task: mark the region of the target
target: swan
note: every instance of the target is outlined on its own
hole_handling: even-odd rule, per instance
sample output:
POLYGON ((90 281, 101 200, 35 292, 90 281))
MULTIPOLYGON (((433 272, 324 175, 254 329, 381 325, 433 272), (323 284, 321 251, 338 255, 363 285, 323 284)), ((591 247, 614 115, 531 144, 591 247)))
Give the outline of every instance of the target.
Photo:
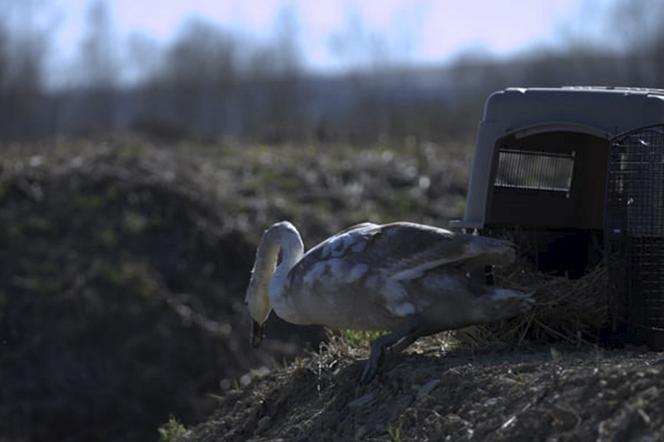
POLYGON ((515 259, 514 246, 508 241, 468 234, 456 233, 437 227, 406 222, 397 222, 383 225, 364 223, 350 227, 328 238, 305 253, 301 235, 289 221, 274 223, 262 234, 245 298, 252 321, 251 343, 256 348, 263 338, 263 327, 272 309, 284 321, 300 325, 321 325, 339 329, 383 330, 392 332, 372 342, 370 354, 360 377, 360 383, 367 383, 375 376, 385 350, 400 352, 420 337, 470 325, 507 319, 527 310, 533 303, 530 294, 485 285, 474 276, 483 273, 485 266, 507 264, 515 259))

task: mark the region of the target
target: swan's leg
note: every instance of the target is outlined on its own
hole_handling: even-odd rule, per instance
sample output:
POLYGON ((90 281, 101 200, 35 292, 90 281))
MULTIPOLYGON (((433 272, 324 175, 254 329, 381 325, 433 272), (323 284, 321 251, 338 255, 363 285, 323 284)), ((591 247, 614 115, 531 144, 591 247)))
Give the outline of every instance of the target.
POLYGON ((400 350, 405 348, 420 336, 415 332, 417 327, 413 325, 409 325, 388 335, 382 336, 377 339, 372 343, 370 355, 365 365, 359 381, 360 384, 366 384, 374 377, 383 358, 386 348, 390 348, 403 339, 407 344, 402 347, 401 343, 394 347, 400 350))
POLYGON ((408 333, 401 330, 401 332, 395 332, 388 335, 382 336, 374 341, 371 345, 371 349, 369 358, 365 364, 363 371, 359 380, 359 384, 365 384, 369 382, 373 379, 382 360, 384 355, 385 349, 396 343, 408 333))
POLYGON ((413 332, 404 337, 403 339, 391 347, 390 348, 390 354, 397 354, 403 351, 413 343, 421 337, 425 335, 417 331, 413 331, 413 332))

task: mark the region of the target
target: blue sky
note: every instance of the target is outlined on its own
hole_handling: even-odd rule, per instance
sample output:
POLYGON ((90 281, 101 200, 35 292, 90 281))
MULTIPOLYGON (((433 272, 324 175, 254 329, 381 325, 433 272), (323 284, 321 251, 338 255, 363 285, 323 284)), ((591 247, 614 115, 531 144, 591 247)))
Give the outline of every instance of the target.
MULTIPOLYGON (((316 71, 338 71, 358 63, 358 58, 366 56, 366 51, 359 53, 357 47, 366 48, 396 63, 439 64, 461 54, 473 51, 498 56, 506 56, 541 45, 554 46, 563 44, 566 38, 593 31, 588 25, 589 8, 599 3, 589 0, 333 0, 108 0, 108 4, 120 43, 131 35, 141 34, 159 43, 165 44, 174 37, 185 19, 196 16, 209 20, 234 33, 258 42, 270 39, 275 33, 279 17, 287 14, 295 25, 295 36, 306 66, 316 71)), ((73 56, 84 27, 85 12, 90 0, 55 0, 59 11, 54 44, 61 59, 73 56)))

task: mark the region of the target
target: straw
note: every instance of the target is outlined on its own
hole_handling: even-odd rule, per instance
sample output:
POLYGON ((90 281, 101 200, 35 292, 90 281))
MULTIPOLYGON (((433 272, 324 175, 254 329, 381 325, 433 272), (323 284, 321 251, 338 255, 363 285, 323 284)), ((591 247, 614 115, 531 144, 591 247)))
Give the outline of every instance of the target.
POLYGON ((528 312, 512 319, 492 324, 470 327, 453 332, 453 336, 462 347, 481 348, 500 346, 517 347, 526 344, 536 344, 556 342, 564 342, 574 344, 595 343, 600 330, 608 324, 609 318, 607 298, 607 273, 604 266, 599 265, 578 279, 570 279, 564 276, 556 276, 528 270, 522 263, 505 269, 496 269, 495 276, 496 286, 517 290, 526 293, 533 293, 536 302, 534 307, 528 312))

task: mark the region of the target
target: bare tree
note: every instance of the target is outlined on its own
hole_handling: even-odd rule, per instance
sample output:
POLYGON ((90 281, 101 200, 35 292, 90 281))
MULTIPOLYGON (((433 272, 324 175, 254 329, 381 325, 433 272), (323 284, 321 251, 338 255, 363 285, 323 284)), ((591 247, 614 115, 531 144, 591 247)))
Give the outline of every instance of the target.
POLYGON ((664 29, 661 25, 664 21, 664 11, 660 0, 618 0, 613 7, 612 16, 607 22, 606 35, 612 35, 619 36, 619 48, 623 59, 620 68, 630 85, 648 87, 664 87, 662 79, 664 72, 664 29))
POLYGON ((117 85, 119 69, 118 63, 115 53, 115 46, 112 22, 105 0, 96 0, 90 4, 87 12, 86 31, 80 46, 80 85, 84 87, 107 89, 112 88, 117 85))
POLYGON ((43 93, 44 64, 47 51, 47 31, 33 24, 33 12, 42 3, 36 0, 28 0, 20 3, 4 2, 6 16, 0 18, 0 137, 6 138, 29 137, 43 132, 43 116, 39 107, 39 101, 43 93))
POLYGON ((114 129, 117 121, 116 108, 116 91, 119 81, 119 64, 114 50, 115 46, 113 24, 105 0, 94 0, 87 9, 86 30, 80 45, 79 60, 77 72, 78 84, 83 93, 78 111, 76 112, 78 125, 86 132, 108 131, 114 129))
POLYGON ((251 89, 245 91, 243 100, 247 105, 244 110, 243 115, 247 132, 252 133, 271 142, 279 142, 289 139, 301 137, 306 130, 304 126, 303 100, 304 94, 302 82, 303 66, 297 36, 297 18, 291 8, 284 8, 275 19, 273 38, 270 43, 250 51, 249 60, 246 70, 251 83, 251 89))
POLYGON ((161 70, 152 81, 152 88, 156 87, 169 95, 170 117, 174 124, 184 125, 190 132, 208 136, 214 135, 223 127, 231 109, 229 104, 230 96, 238 76, 236 43, 232 37, 215 26, 198 18, 188 22, 172 46, 167 49, 161 70))

